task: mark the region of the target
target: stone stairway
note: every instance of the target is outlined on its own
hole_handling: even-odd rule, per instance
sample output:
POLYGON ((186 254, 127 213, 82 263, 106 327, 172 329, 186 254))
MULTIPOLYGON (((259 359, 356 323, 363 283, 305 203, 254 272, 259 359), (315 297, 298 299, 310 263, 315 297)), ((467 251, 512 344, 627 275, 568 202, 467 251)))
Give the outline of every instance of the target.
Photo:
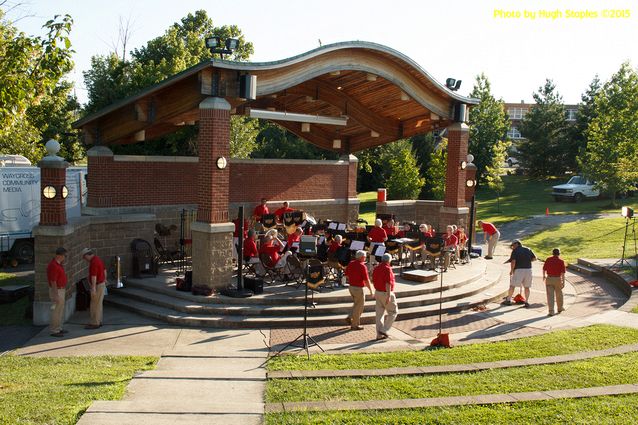
MULTIPOLYGON (((104 302, 145 316, 181 326, 228 328, 279 328, 298 327, 303 325, 304 287, 278 285, 265 288, 264 294, 242 299, 214 295, 210 297, 195 296, 189 293, 176 291, 173 280, 168 273, 155 279, 127 279, 125 288, 111 290, 104 302)), ((443 275, 442 309, 444 313, 467 309, 501 298, 508 285, 500 282, 503 277, 500 267, 489 267, 485 261, 477 260, 470 265, 460 266, 443 275)), ((440 281, 425 283, 408 282, 398 277, 396 290, 399 307, 398 321, 439 314, 440 281)), ((344 319, 351 310, 351 300, 347 288, 337 288, 331 291, 325 290, 314 295, 316 306, 308 310, 308 326, 344 326, 344 319)), ((374 323, 374 298, 368 295, 361 323, 367 324, 374 323)))

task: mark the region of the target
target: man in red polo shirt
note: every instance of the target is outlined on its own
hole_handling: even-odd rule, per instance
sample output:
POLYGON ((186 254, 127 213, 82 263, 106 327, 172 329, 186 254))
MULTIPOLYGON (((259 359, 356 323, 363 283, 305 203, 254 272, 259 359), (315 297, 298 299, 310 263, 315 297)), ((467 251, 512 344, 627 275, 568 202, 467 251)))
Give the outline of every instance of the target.
POLYGON ((479 220, 478 223, 481 227, 483 231, 484 235, 484 241, 488 244, 487 251, 487 255, 483 258, 488 259, 492 259, 497 244, 500 237, 500 233, 493 224, 488 222, 484 222, 479 220))
POLYGON ((62 325, 64 318, 64 310, 66 298, 66 293, 67 277, 63 265, 67 251, 62 247, 58 247, 55 252, 55 256, 50 262, 47 267, 47 279, 49 287, 49 295, 52 303, 50 321, 50 335, 54 337, 63 337, 66 331, 62 329, 62 325))
POLYGON ((82 251, 82 258, 89 263, 89 275, 90 295, 91 299, 90 306, 90 323, 84 329, 99 329, 102 325, 102 308, 104 293, 106 282, 106 275, 104 263, 98 256, 96 256, 92 248, 84 248, 82 251))
POLYGON ((284 203, 283 201, 283 206, 275 211, 275 215, 278 222, 282 222, 283 220, 283 215, 286 213, 292 212, 295 210, 289 207, 289 204, 286 200, 284 203))
POLYGON ((261 202, 261 203, 254 208, 253 217, 254 221, 257 223, 261 223, 261 219, 263 215, 268 214, 270 213, 268 208, 267 205, 267 199, 262 197, 261 202))
POLYGON ((376 312, 376 324, 377 340, 388 338, 388 333, 392 325, 398 314, 398 307, 394 291, 395 283, 395 277, 390 263, 393 256, 387 253, 382 256, 382 262, 373 270, 373 283, 375 288, 376 312))
MULTIPOLYGON (((370 243, 370 252, 374 254, 376 245, 384 245, 388 238, 387 234, 385 230, 382 226, 382 219, 375 219, 375 227, 371 229, 368 233, 367 238, 370 243)), ((370 264, 373 265, 377 263, 374 255, 371 255, 370 264)))
POLYGON ((351 315, 346 320, 351 326, 351 330, 361 330, 364 328, 360 324, 360 317, 363 311, 365 299, 363 288, 367 287, 372 296, 372 290, 370 284, 368 272, 365 264, 366 256, 366 251, 358 250, 355 255, 355 259, 350 262, 346 268, 345 275, 350 283, 348 288, 353 300, 353 306, 351 315))
POLYGON ((556 298, 557 313, 564 311, 563 304, 563 289, 565 285, 565 274, 566 270, 565 263, 560 257, 560 249, 556 248, 552 252, 552 257, 547 258, 543 266, 543 280, 546 286, 549 314, 548 312, 549 317, 554 315, 554 298, 556 298))

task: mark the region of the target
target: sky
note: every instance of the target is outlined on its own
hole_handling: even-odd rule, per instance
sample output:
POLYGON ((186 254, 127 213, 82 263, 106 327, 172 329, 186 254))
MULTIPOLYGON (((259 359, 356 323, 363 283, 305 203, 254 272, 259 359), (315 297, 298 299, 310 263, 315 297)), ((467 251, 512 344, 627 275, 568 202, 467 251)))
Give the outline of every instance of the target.
POLYGON ((376 42, 398 50, 412 59, 441 83, 448 77, 464 80, 458 93, 468 95, 478 74, 485 73, 491 82, 493 95, 508 102, 533 102, 532 94, 550 77, 567 104, 576 104, 596 74, 606 81, 625 60, 638 67, 638 2, 627 0, 459 0, 452 1, 412 0, 381 1, 377 0, 307 0, 303 1, 263 0, 108 0, 20 0, 21 6, 9 15, 21 30, 32 35, 42 35, 41 25, 56 14, 69 14, 75 19, 71 36, 76 67, 69 78, 75 82, 77 96, 81 103, 87 102, 82 73, 88 69, 92 55, 104 55, 113 50, 121 19, 130 20, 132 31, 130 48, 144 46, 149 39, 162 35, 169 26, 191 12, 204 8, 217 26, 237 25, 256 50, 250 61, 273 61, 293 56, 330 43, 352 40, 376 42))

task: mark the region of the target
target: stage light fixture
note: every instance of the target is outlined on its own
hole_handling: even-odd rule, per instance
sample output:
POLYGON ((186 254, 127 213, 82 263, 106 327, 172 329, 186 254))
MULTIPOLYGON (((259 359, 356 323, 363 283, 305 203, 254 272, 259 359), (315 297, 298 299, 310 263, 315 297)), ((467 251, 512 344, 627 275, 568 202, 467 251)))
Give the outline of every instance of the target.
POLYGON ((630 207, 626 206, 623 206, 621 209, 621 213, 622 217, 629 218, 633 218, 634 216, 634 209, 630 207))

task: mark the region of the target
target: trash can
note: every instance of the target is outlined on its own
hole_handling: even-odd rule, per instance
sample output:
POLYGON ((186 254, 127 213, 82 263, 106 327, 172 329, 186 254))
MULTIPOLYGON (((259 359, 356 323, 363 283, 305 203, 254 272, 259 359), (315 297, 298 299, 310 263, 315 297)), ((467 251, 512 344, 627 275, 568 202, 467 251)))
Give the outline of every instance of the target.
POLYGON ((378 190, 377 197, 377 202, 386 202, 387 198, 387 189, 383 188, 379 188, 378 190))
POLYGON ((150 243, 142 239, 134 239, 131 244, 132 256, 132 275, 137 278, 150 277, 155 277, 157 274, 157 261, 154 255, 150 243))

